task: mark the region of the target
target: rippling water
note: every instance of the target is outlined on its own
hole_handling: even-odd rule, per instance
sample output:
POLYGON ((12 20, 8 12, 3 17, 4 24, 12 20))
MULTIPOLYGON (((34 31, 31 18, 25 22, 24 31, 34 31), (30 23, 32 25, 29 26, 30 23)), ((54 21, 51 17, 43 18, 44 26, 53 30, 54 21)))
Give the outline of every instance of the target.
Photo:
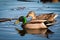
MULTIPOLYGON (((60 15, 60 3, 46 3, 44 4, 44 3, 37 3, 37 2, 21 2, 16 0, 0 0, 0 18, 17 18, 20 17, 21 15, 26 16, 28 12, 32 10, 35 11, 38 16, 39 14, 43 14, 43 13, 52 13, 52 12, 57 14, 60 15)), ((28 30, 27 33, 25 33, 25 35, 23 36, 20 35, 21 32, 20 31, 22 31, 22 32, 26 32, 22 30, 22 28, 21 28, 21 24, 18 24, 18 25, 14 25, 15 20, 12 20, 12 21, 2 22, 0 23, 0 40, 60 40, 60 16, 57 17, 56 19, 57 21, 56 24, 50 27, 49 27, 50 32, 55 32, 51 34, 48 34, 48 38, 44 36, 44 37, 41 35, 42 33, 41 34, 39 30, 32 30, 33 31, 33 34, 30 32, 31 30, 28 30), (19 31, 16 30, 17 27, 19 29, 19 31), (34 32, 36 31, 36 34, 34 34, 34 32), (39 33, 38 35, 37 33, 39 33), (20 33, 19 32, 20 32, 20 33), (34 34, 34 35, 33 35, 34 34)), ((46 30, 46 33, 48 29, 46 30)), ((43 32, 45 32, 45 30, 43 32)), ((45 35, 46 35, 46 34, 45 35)))

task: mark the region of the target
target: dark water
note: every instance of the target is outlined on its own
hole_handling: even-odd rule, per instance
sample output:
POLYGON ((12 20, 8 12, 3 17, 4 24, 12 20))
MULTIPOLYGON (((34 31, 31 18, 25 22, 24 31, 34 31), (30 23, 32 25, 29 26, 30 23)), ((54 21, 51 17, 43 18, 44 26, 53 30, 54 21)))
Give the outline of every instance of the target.
MULTIPOLYGON (((53 26, 49 27, 49 29, 44 29, 44 30, 27 30, 27 32, 25 32, 24 30, 22 30, 22 28, 21 28, 21 24, 18 24, 18 25, 14 25, 15 20, 12 20, 12 21, 2 22, 0 23, 0 40, 60 40, 60 16, 59 16, 56 18, 57 21, 55 25, 53 25, 53 26), (16 28, 18 28, 17 31, 16 28), (42 31, 45 33, 42 33, 42 31), (23 34, 21 35, 21 34, 23 34), (22 36, 22 35, 24 35, 22 36), (36 32, 35 32, 36 31, 36 32), (32 32, 33 32, 33 33, 32 32)), ((60 15, 60 3, 45 3, 44 5, 43 3, 37 3, 37 2, 21 2, 16 0, 0 0, 0 18, 17 18, 20 17, 21 15, 26 16, 28 12, 32 10, 35 11, 38 16, 39 14, 43 14, 43 13, 52 13, 52 12, 57 14, 60 15)))

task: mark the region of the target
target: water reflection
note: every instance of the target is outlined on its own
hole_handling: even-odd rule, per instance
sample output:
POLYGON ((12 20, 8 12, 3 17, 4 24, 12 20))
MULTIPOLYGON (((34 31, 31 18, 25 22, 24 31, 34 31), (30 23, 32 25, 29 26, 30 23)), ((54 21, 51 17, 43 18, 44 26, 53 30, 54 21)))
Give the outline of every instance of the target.
POLYGON ((19 36, 24 36, 26 34, 38 35, 40 35, 44 37, 49 38, 49 34, 51 34, 55 33, 48 29, 26 29, 20 30, 17 28, 16 27, 17 32, 21 35, 19 36))

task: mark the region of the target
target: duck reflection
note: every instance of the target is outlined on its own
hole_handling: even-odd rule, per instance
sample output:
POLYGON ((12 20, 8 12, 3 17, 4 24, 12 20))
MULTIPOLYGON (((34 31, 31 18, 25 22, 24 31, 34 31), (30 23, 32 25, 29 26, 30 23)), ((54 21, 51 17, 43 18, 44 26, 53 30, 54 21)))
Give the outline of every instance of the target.
POLYGON ((26 29, 20 30, 17 28, 16 27, 17 32, 22 36, 24 36, 26 34, 30 34, 37 35, 35 34, 40 35, 47 38, 50 38, 48 37, 50 33, 51 34, 55 33, 48 29, 26 29))

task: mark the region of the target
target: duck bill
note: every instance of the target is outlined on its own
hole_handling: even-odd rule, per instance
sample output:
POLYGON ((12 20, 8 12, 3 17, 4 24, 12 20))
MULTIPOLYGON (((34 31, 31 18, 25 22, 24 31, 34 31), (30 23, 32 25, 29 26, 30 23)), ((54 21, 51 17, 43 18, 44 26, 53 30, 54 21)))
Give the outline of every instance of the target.
POLYGON ((20 21, 18 20, 16 20, 14 24, 19 24, 20 21))
POLYGON ((54 18, 55 19, 58 15, 57 13, 54 18))

